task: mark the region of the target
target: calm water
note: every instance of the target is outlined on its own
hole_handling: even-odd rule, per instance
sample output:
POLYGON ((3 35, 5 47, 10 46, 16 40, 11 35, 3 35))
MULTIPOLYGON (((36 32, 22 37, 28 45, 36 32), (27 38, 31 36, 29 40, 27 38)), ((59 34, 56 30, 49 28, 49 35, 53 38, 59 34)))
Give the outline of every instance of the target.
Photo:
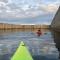
MULTIPOLYGON (((2 31, 2 30, 0 30, 0 60, 10 60, 12 55, 13 55, 16 50, 16 49, 19 45, 21 41, 24 41, 24 42, 28 48, 34 60, 58 60, 59 54, 58 50, 60 49, 58 48, 59 45, 57 46, 58 43, 56 43, 57 38, 55 38, 56 37, 56 34, 52 33, 51 31, 48 30, 42 30, 43 32, 42 35, 39 37, 36 34, 35 32, 28 31, 26 32, 26 31, 2 31), (56 47, 58 47, 56 48, 56 47), (57 48, 58 48, 58 49, 57 48)), ((60 35, 57 35, 60 36, 60 35)))

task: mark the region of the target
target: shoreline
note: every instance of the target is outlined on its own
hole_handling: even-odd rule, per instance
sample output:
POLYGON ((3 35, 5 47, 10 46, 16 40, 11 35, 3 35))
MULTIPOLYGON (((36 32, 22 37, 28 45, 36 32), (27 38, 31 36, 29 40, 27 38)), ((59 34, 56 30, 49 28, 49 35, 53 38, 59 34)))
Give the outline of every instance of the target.
POLYGON ((49 29, 50 27, 50 25, 20 25, 10 24, 0 23, 0 30, 7 30, 20 29, 49 29))

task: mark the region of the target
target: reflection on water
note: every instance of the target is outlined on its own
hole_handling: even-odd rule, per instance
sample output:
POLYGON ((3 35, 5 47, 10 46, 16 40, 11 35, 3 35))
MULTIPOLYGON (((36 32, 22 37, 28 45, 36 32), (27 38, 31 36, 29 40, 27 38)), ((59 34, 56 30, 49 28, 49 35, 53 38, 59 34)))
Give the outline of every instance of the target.
MULTIPOLYGON (((10 60, 11 56, 13 55, 16 50, 16 49, 19 45, 21 41, 25 41, 24 42, 28 48, 30 52, 33 57, 34 60, 58 60, 58 55, 59 57, 58 49, 54 46, 56 45, 57 47, 56 41, 54 44, 54 39, 56 39, 58 38, 55 38, 55 34, 52 35, 51 32, 52 31, 46 30, 43 29, 42 32, 43 30, 43 34, 39 37, 37 36, 35 32, 31 31, 33 32, 29 31, 25 32, 27 31, 2 31, 1 29, 0 34, 0 60, 10 60), (53 37, 54 37, 54 38, 53 39, 53 37)), ((57 43, 58 43, 58 42, 57 41, 57 43)), ((59 45, 58 44, 58 46, 59 46, 59 45)), ((59 51, 60 51, 60 50, 59 49, 59 51)))

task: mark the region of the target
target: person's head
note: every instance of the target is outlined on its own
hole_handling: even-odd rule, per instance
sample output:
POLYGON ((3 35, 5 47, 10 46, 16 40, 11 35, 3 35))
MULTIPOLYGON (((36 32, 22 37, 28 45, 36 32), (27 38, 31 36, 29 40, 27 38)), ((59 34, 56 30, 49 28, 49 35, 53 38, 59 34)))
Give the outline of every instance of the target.
POLYGON ((40 30, 41 29, 37 30, 40 31, 40 30))

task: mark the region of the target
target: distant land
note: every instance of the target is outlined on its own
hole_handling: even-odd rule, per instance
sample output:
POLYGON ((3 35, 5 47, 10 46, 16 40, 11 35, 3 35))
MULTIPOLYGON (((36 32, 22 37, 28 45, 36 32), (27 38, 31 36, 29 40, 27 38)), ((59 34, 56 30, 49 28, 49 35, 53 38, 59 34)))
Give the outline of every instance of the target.
POLYGON ((45 28, 49 28, 49 25, 18 25, 5 23, 0 23, 0 29, 32 29, 45 28))

